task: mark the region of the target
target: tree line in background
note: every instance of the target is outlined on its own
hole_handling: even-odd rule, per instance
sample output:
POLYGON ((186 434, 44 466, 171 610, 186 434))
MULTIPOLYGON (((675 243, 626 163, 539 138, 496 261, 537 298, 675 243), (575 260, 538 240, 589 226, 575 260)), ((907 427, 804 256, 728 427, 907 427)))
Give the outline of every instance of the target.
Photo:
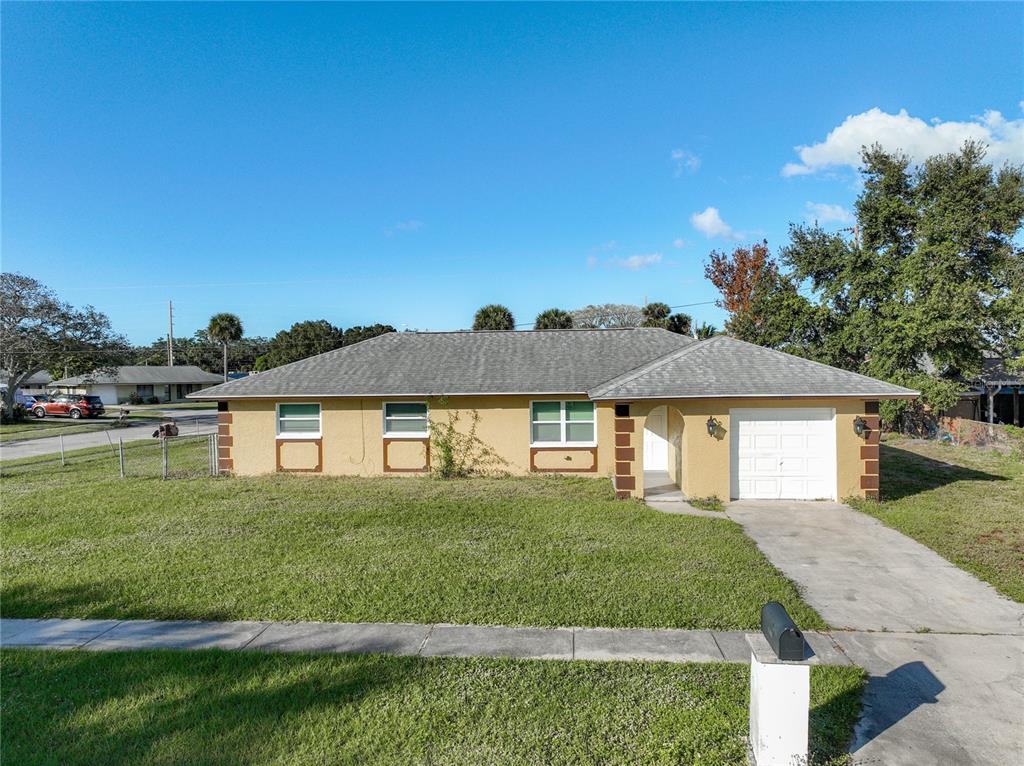
POLYGON ((705 274, 721 293, 720 305, 730 314, 724 330, 731 336, 922 391, 921 402, 886 402, 882 414, 888 423, 952 407, 964 385, 959 378, 978 375, 985 354, 1018 359, 1024 351, 1024 251, 1014 242, 1024 222, 1024 168, 1007 165, 998 170, 986 163, 984 146, 968 141, 959 152, 932 157, 915 169, 902 153, 889 153, 876 146, 863 149, 863 189, 855 205, 855 225, 846 231, 828 232, 817 225, 791 225, 788 242, 775 259, 764 242, 729 253, 712 252, 705 274))
MULTIPOLYGON (((667 303, 655 302, 640 306, 629 304, 613 304, 589 305, 579 309, 568 311, 558 308, 547 309, 536 316, 532 326, 536 330, 587 329, 606 329, 640 327, 659 327, 674 332, 704 338, 713 336, 717 331, 713 326, 702 324, 694 326, 692 317, 684 313, 674 313, 667 303)), ((472 327, 473 331, 507 331, 516 329, 515 318, 509 308, 499 304, 489 304, 476 311, 472 327)))

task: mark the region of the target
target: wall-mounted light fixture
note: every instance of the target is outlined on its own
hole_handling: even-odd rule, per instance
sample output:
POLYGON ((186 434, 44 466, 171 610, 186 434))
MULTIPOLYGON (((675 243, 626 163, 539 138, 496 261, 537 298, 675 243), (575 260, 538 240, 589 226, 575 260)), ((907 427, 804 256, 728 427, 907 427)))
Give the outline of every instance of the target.
POLYGON ((709 436, 714 437, 718 432, 718 430, 721 426, 720 422, 712 416, 709 417, 706 423, 707 431, 709 436))
POLYGON ((853 427, 857 436, 864 437, 869 429, 866 421, 862 418, 858 416, 853 420, 853 427))

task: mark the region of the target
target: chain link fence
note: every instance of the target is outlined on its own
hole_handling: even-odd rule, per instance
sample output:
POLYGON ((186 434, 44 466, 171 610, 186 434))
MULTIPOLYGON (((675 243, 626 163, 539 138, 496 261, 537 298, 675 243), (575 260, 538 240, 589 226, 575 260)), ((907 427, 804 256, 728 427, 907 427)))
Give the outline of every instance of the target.
POLYGON ((0 477, 50 475, 57 478, 79 481, 92 476, 98 477, 182 479, 217 475, 217 434, 190 434, 145 440, 124 441, 116 437, 108 437, 108 445, 70 451, 61 450, 55 454, 0 462, 0 477))
POLYGON ((995 424, 963 418, 942 416, 932 419, 913 428, 904 428, 902 434, 918 438, 932 440, 957 446, 966 445, 997 450, 1001 452, 1024 456, 1024 430, 1003 424, 995 424))

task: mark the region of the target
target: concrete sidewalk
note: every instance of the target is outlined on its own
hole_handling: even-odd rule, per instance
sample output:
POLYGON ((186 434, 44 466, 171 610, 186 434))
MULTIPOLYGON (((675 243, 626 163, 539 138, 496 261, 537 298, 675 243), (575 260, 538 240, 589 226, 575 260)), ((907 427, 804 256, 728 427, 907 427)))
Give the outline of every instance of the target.
MULTIPOLYGON (((63 438, 65 451, 96 447, 116 447, 118 439, 127 442, 146 440, 154 441, 152 434, 159 424, 159 418, 148 421, 132 421, 129 427, 67 434, 63 438)), ((60 439, 56 436, 15 441, 9 441, 0 445, 0 461, 12 460, 60 453, 60 439)), ((216 412, 209 414, 199 410, 199 415, 175 418, 183 436, 208 435, 217 431, 216 412)))
MULTIPOLYGON (((548 628, 432 624, 375 623, 136 621, 61 619, 1 619, 0 643, 4 648, 25 647, 57 649, 122 650, 167 648, 192 650, 197 649, 253 650, 279 652, 374 653, 401 655, 457 657, 506 657, 523 659, 688 662, 750 662, 750 641, 763 642, 761 634, 736 631, 682 630, 674 629, 548 628)), ((847 665, 852 664, 827 633, 806 633, 813 655, 809 660, 812 664, 847 665)))

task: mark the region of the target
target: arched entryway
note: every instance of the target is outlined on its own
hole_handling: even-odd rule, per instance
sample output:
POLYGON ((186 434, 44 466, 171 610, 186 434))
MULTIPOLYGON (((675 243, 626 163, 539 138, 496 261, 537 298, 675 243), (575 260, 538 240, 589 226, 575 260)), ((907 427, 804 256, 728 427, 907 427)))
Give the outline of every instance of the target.
POLYGON ((642 455, 643 461, 644 497, 660 496, 664 499, 675 497, 682 497, 683 475, 683 445, 682 434, 684 422, 681 414, 676 408, 669 405, 659 405, 650 410, 644 422, 642 455))

